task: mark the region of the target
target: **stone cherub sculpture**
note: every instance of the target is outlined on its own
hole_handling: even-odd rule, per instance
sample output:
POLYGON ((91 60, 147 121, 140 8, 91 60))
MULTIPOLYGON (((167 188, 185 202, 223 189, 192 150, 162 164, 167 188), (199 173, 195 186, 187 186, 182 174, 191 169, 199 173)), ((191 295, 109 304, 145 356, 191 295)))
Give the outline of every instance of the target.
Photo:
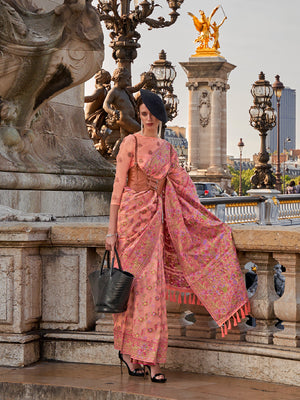
POLYGON ((85 110, 85 119, 90 137, 91 137, 97 150, 103 155, 105 156, 107 151, 107 147, 105 141, 106 138, 112 131, 105 126, 105 122, 107 114, 103 107, 103 104, 108 92, 111 88, 110 84, 111 80, 111 74, 107 71, 101 68, 95 76, 95 91, 90 95, 84 97, 84 102, 87 103, 85 110))
POLYGON ((112 122, 116 122, 120 129, 120 138, 123 139, 127 134, 136 132, 140 130, 140 125, 137 121, 137 115, 135 103, 132 93, 133 93, 130 83, 131 76, 129 71, 126 68, 122 67, 117 69, 113 72, 112 79, 114 86, 108 93, 105 99, 103 106, 112 122))
POLYGON ((95 90, 93 94, 85 96, 84 100, 87 105, 85 109, 85 119, 90 136, 94 143, 95 148, 99 151, 102 156, 113 159, 116 155, 120 144, 124 136, 140 130, 140 122, 136 108, 136 102, 139 95, 139 89, 144 88, 158 92, 157 81, 154 73, 150 71, 141 73, 140 82, 134 86, 130 86, 130 74, 128 70, 122 67, 115 70, 112 77, 108 71, 101 69, 95 76, 95 90), (110 87, 111 79, 114 83, 114 88, 110 87), (133 95, 134 92, 138 92, 134 99, 133 95))
POLYGON ((218 49, 220 48, 219 41, 219 29, 227 18, 225 15, 222 21, 219 25, 215 22, 211 23, 212 18, 220 7, 218 6, 214 8, 209 17, 206 16, 204 10, 199 10, 200 16, 201 16, 199 20, 193 13, 187 12, 193 19, 194 25, 199 33, 199 37, 194 41, 200 43, 200 44, 196 51, 196 56, 203 55, 211 55, 209 54, 211 51, 212 55, 219 55, 218 49), (213 41, 211 48, 209 45, 209 41, 213 41))
POLYGON ((131 133, 134 133, 140 130, 140 124, 136 107, 136 103, 133 94, 141 89, 141 88, 153 85, 153 72, 148 72, 141 74, 141 80, 136 86, 130 86, 130 80, 131 78, 130 73, 125 67, 120 67, 113 72, 112 79, 114 86, 108 93, 103 104, 104 109, 108 115, 106 119, 106 126, 114 131, 118 131, 117 138, 115 134, 110 138, 116 141, 111 152, 111 157, 114 158, 118 151, 121 142, 125 136, 131 133))
POLYGON ((0 62, 0 131, 9 143, 12 136, 21 140, 23 131, 29 129, 31 120, 43 103, 61 92, 79 84, 89 79, 101 67, 103 59, 103 35, 98 14, 91 4, 91 0, 66 0, 52 11, 44 13, 37 9, 30 0, 0 0, 0 41, 1 45, 0 62))

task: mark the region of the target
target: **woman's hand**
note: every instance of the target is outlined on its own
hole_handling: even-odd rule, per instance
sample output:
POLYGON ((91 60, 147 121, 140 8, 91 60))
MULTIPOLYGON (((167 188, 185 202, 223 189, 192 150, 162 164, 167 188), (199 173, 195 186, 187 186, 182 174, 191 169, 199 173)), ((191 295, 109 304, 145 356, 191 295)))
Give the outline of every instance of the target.
POLYGON ((106 238, 105 246, 106 250, 112 251, 111 252, 111 256, 114 257, 114 249, 117 242, 117 234, 108 234, 106 238))

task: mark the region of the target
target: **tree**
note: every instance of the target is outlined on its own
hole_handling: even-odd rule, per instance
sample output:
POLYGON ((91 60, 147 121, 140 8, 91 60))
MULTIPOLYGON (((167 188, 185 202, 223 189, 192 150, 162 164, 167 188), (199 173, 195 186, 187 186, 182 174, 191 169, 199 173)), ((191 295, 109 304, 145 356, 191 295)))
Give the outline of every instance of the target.
MULTIPOLYGON (((250 179, 253 174, 254 176, 254 169, 249 169, 245 170, 242 170, 242 195, 247 195, 247 191, 252 188, 251 187, 250 179)), ((229 166, 229 169, 232 176, 231 181, 231 185, 234 190, 238 193, 239 193, 239 177, 240 173, 239 170, 234 169, 232 166, 229 166)))

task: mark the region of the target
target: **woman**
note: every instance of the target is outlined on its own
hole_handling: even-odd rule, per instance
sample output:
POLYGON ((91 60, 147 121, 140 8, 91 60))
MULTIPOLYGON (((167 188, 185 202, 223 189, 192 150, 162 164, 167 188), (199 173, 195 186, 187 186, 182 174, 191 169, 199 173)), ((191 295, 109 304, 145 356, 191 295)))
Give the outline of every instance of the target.
POLYGON ((179 166, 176 150, 167 142, 157 136, 163 122, 167 122, 167 116, 162 100, 155 94, 145 90, 141 90, 139 110, 142 128, 140 132, 128 136, 123 140, 117 159, 117 167, 110 211, 110 220, 105 249, 112 250, 117 245, 123 268, 136 276, 126 312, 114 315, 114 332, 115 348, 119 350, 120 360, 126 364, 131 375, 144 376, 141 364, 149 367, 152 381, 162 383, 167 380, 161 372, 159 364, 166 362, 167 337, 166 297, 180 302, 183 297, 185 303, 188 294, 191 303, 200 300, 225 332, 230 326, 230 317, 235 322, 240 318, 239 311, 248 313, 248 299, 243 278, 232 241, 230 229, 200 204, 194 185, 185 170, 179 166))
POLYGON ((287 194, 295 194, 296 192, 296 185, 294 180, 291 180, 289 184, 286 189, 287 189, 287 194))

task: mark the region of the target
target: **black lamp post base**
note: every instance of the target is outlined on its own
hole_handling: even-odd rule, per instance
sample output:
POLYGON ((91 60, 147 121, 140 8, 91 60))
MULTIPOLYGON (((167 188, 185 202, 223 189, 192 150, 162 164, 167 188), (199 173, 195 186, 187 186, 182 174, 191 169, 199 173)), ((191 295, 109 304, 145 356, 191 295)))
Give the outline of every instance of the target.
POLYGON ((252 189, 274 189, 274 186, 276 182, 276 178, 274 176, 272 172, 272 166, 269 164, 263 164, 265 165, 260 165, 256 167, 254 175, 250 178, 251 186, 252 189))

